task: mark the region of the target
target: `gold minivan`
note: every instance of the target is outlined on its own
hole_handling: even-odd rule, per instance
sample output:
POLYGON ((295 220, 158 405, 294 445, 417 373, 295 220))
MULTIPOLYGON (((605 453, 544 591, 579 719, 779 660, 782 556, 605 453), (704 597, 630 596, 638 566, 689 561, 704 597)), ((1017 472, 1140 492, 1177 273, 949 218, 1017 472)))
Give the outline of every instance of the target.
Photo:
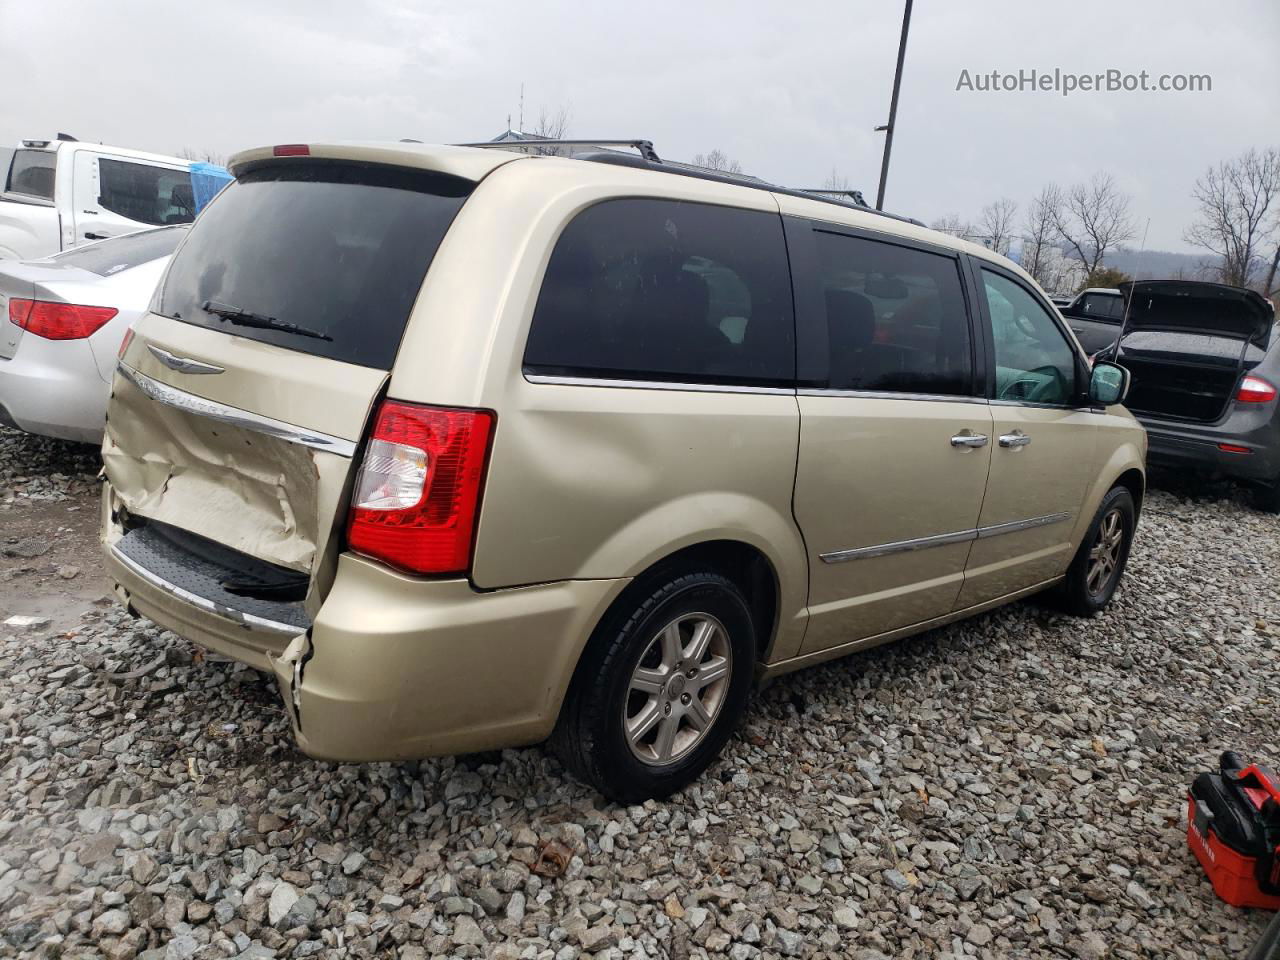
POLYGON ((1121 405, 1129 378, 1119 366, 1090 363, 1043 293, 1017 266, 988 250, 860 206, 612 151, 552 157, 447 145, 317 143, 248 150, 231 161, 236 180, 196 221, 118 360, 104 446, 103 538, 110 572, 130 609, 201 645, 275 674, 299 745, 312 756, 341 761, 393 760, 535 743, 548 738, 571 771, 620 802, 668 794, 701 774, 731 735, 756 681, 941 625, 1052 587, 1068 610, 1087 615, 1106 607, 1123 572, 1144 491, 1145 432, 1121 405))

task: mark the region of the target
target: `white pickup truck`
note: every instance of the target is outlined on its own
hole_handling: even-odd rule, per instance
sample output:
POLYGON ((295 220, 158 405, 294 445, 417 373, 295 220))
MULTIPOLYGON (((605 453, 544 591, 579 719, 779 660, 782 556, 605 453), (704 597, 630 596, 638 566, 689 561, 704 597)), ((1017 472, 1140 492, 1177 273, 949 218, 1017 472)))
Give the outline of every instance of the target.
POLYGON ((27 259, 44 257, 80 244, 135 231, 150 226, 191 222, 196 211, 190 174, 190 160, 65 139, 51 140, 24 140, 12 151, 0 149, 0 259, 27 259))

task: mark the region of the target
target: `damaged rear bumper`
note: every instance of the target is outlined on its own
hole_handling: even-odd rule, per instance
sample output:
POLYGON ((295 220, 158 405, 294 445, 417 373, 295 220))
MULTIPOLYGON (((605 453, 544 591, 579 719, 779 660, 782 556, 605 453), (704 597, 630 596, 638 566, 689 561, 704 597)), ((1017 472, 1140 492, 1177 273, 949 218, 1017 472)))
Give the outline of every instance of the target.
MULTIPOLYGON (((313 757, 339 761, 399 760, 536 743, 550 734, 585 640, 627 580, 580 580, 480 592, 464 580, 423 580, 405 576, 352 554, 340 555, 335 582, 309 627, 241 611, 204 596, 173 574, 148 568, 120 549, 120 532, 109 515, 104 517, 106 563, 121 599, 142 615, 202 646, 276 675, 299 746, 313 757)), ((107 485, 103 512, 111 496, 107 485)))
POLYGON ((583 645, 605 610, 628 581, 622 580, 567 581, 479 593, 465 580, 426 581, 404 576, 358 556, 343 554, 334 584, 313 624, 308 649, 299 650, 300 671, 291 663, 276 669, 287 700, 296 703, 296 737, 305 752, 319 758, 344 761, 393 760, 495 749, 538 742, 550 734, 583 645))

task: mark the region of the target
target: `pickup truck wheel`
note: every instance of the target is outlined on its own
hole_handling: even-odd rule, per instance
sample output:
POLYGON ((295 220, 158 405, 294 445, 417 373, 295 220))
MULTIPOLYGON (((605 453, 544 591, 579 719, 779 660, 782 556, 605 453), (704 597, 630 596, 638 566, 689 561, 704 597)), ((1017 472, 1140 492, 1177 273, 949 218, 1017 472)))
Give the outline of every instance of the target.
POLYGON ((1059 592, 1060 604, 1066 612, 1080 616, 1089 616, 1104 609, 1113 597, 1126 565, 1136 526, 1136 509, 1130 491, 1123 487, 1114 487, 1106 494, 1069 568, 1059 592))
POLYGON ((706 571, 670 576, 605 618, 587 646, 562 710, 551 744, 568 769, 619 804, 667 796, 694 780, 713 762, 736 727, 746 705, 755 663, 755 634, 749 607, 738 585, 718 573, 706 571))

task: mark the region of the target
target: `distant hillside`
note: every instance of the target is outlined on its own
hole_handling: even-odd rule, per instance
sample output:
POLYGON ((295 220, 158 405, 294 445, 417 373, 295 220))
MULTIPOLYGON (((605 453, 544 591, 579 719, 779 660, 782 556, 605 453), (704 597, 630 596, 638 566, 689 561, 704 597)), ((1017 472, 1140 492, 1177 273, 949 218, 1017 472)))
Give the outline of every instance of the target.
POLYGON ((1105 265, 1120 270, 1138 279, 1183 279, 1210 280, 1217 279, 1213 271, 1215 259, 1206 254, 1191 254, 1154 250, 1140 252, 1127 249, 1108 254, 1105 258, 1105 265))

